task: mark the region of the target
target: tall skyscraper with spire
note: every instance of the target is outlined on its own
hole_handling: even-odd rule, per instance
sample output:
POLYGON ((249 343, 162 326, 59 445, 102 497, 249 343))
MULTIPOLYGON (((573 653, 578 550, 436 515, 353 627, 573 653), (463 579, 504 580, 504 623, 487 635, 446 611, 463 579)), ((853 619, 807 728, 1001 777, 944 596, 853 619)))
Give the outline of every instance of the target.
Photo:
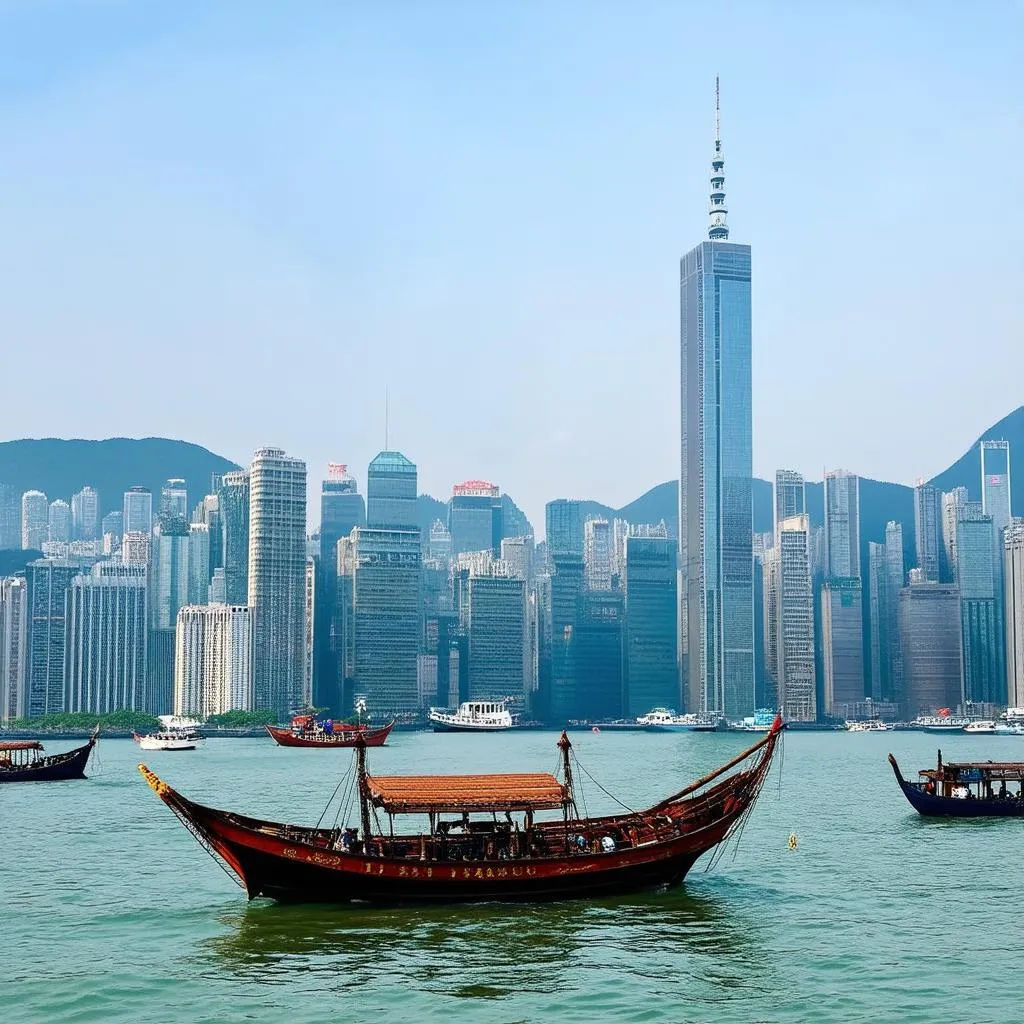
POLYGON ((682 257, 680 288, 681 332, 681 420, 680 563, 683 575, 681 603, 683 655, 688 709, 719 710, 730 718, 743 717, 754 709, 754 609, 752 531, 752 426, 751 247, 728 241, 724 162, 716 78, 715 139, 711 163, 708 238, 682 257))

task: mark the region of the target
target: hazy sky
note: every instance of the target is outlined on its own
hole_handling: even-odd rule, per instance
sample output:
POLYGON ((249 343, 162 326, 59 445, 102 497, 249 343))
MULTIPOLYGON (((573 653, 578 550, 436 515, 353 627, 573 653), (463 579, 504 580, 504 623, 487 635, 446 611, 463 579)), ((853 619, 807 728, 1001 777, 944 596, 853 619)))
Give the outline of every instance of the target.
POLYGON ((485 476, 513 495, 542 529, 544 501, 557 496, 591 496, 618 506, 678 472, 678 257, 705 236, 714 75, 720 73, 731 239, 753 244, 755 473, 766 477, 782 464, 819 478, 823 466, 907 482, 945 467, 988 425, 1024 401, 1024 3, 911 3, 469 2, 274 3, 0 0, 0 437, 158 435, 187 438, 244 463, 257 445, 276 444, 306 459, 315 480, 329 460, 349 462, 364 486, 366 462, 384 445, 384 388, 391 393, 391 443, 419 464, 421 489, 444 496, 456 480, 485 476))

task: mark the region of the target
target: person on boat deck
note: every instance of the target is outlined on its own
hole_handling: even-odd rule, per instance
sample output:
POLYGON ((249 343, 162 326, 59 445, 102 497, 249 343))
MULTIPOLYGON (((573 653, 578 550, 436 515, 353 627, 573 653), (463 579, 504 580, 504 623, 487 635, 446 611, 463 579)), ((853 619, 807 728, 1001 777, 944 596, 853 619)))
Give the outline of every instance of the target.
POLYGON ((998 797, 1001 800, 1006 800, 1008 795, 1005 780, 1001 782, 998 797))
POLYGON ((930 795, 934 795, 936 790, 934 781, 929 779, 926 783, 924 787, 925 792, 930 795))

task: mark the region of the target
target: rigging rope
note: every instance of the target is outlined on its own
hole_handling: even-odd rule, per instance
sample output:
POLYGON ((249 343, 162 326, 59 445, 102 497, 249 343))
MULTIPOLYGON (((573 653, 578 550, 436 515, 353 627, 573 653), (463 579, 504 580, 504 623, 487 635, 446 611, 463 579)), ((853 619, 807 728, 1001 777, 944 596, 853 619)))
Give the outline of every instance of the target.
POLYGON ((638 812, 620 800, 612 794, 591 775, 579 760, 574 751, 572 754, 574 762, 583 774, 607 796, 614 802, 634 815, 638 815, 638 812))
POLYGON ((320 816, 316 824, 315 828, 319 829, 321 824, 331 805, 336 795, 348 778, 351 772, 351 764, 349 769, 339 781, 320 816))

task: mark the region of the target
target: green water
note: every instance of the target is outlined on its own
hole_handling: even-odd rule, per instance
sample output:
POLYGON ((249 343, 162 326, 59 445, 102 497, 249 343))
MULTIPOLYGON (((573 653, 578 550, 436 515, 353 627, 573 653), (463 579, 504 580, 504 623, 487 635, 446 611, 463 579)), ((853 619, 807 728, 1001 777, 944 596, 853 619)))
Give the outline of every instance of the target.
MULTIPOLYGON (((701 860, 681 890, 555 905, 379 910, 246 904, 244 895, 149 790, 134 768, 141 754, 131 741, 103 740, 87 781, 0 786, 0 1021, 18 1021, 317 1021, 863 1021, 1024 1021, 1019 987, 1024 820, 947 823, 921 820, 900 795, 884 756, 891 748, 908 772, 933 763, 937 738, 919 733, 859 734, 792 733, 741 839, 707 873, 701 860)), ((211 740, 201 752, 144 754, 152 769, 188 795, 207 803, 282 821, 314 823, 350 759, 348 752, 285 750, 267 740, 211 740)), ((574 736, 579 760, 612 792, 635 807, 667 794, 743 747, 742 735, 605 733, 574 736)), ((371 771, 549 770, 556 766, 555 733, 508 733, 495 736, 396 734, 384 750, 371 751, 371 771)), ((1012 737, 942 736, 946 759, 1024 759, 1024 740, 1012 737)), ((605 796, 583 780, 589 811, 612 810, 605 796)))

